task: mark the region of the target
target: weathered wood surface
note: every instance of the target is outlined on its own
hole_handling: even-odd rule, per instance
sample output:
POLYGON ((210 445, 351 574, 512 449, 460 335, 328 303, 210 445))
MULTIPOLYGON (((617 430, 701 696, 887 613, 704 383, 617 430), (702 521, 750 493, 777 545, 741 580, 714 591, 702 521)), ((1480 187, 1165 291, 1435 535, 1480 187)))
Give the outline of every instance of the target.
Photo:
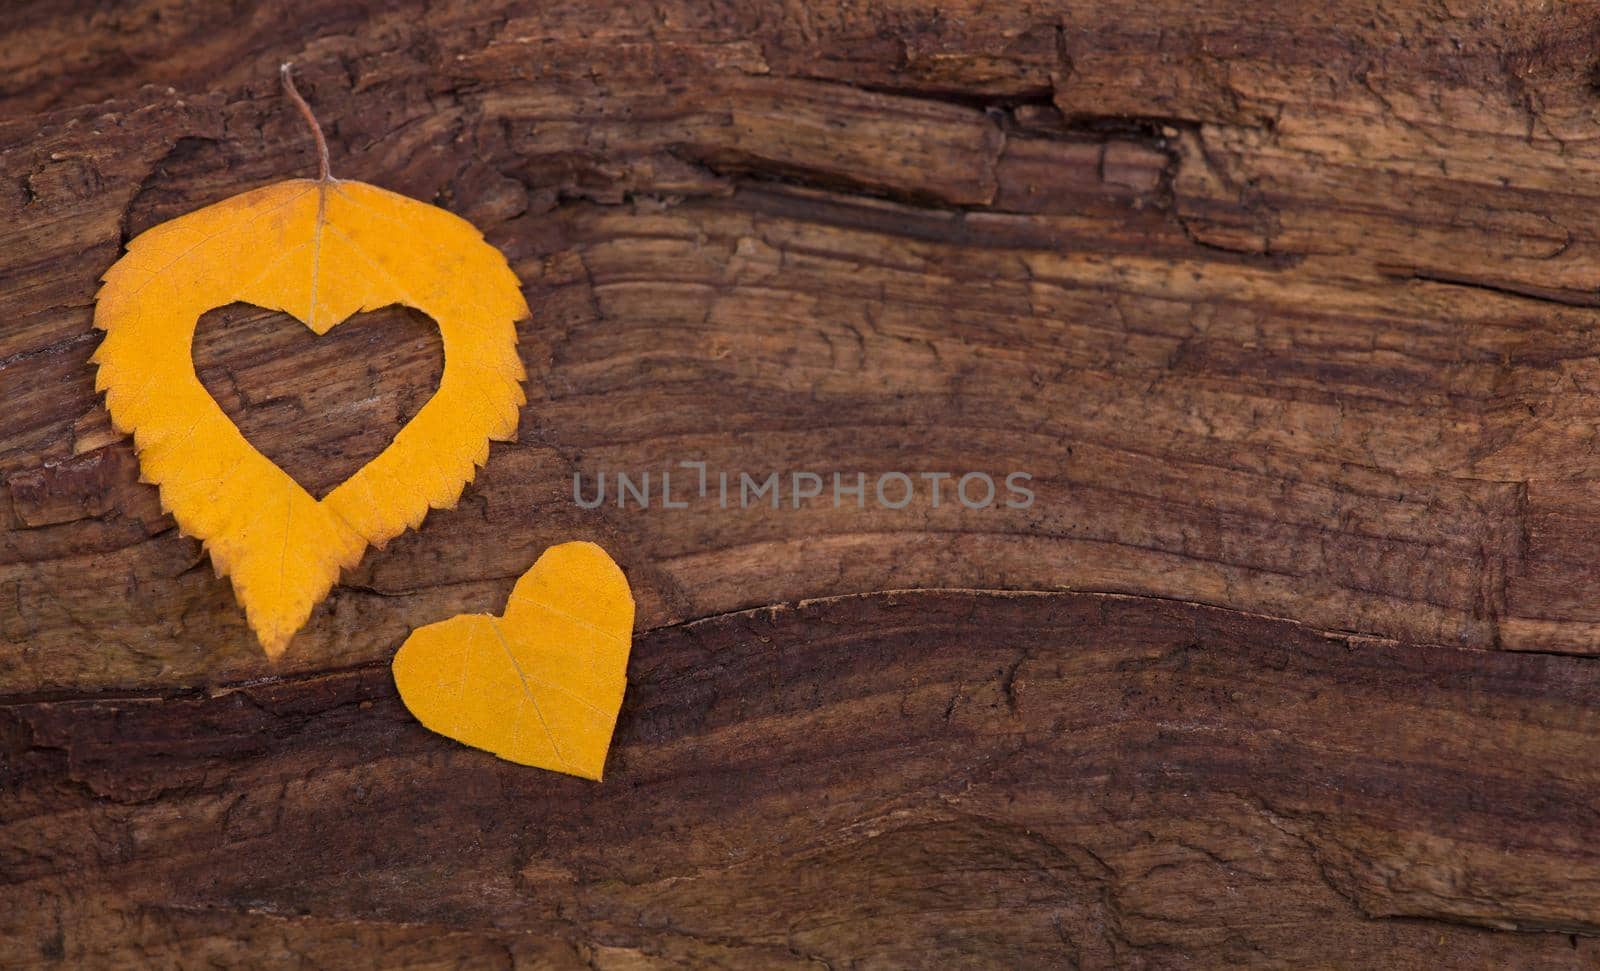
MULTIPOLYGON (((113 7, 37 2, 10 8, 0 46, 0 560, 0 964, 660 965, 1593 966, 1599 921, 1599 578, 1590 566, 1600 526, 1599 6, 1573 2, 1127 2, 780 4, 168 4, 146 0, 113 7), (520 329, 530 397, 517 442, 499 447, 463 500, 348 574, 277 666, 265 663, 196 542, 178 535, 98 404, 88 363, 95 282, 132 234, 200 205, 313 168, 310 140, 275 84, 290 59, 331 137, 334 171, 441 204, 480 225, 522 278, 535 316, 520 329), (425 733, 397 706, 385 662, 411 626, 501 605, 513 579, 550 542, 597 539, 627 570, 640 605, 630 693, 603 786, 517 769, 425 733), (1032 472, 1030 509, 905 508, 579 509, 571 476, 668 468, 685 459, 736 470, 1032 472)), ((383 446, 440 369, 426 326, 394 312, 311 341, 287 322, 229 309, 204 322, 195 351, 202 378, 262 449, 320 489, 383 446)))
POLYGON ((536 951, 558 966, 687 964, 1151 967, 1307 960, 1363 967, 1519 961, 1544 967, 1593 967, 1600 942, 1564 933, 1506 935, 1481 928, 1512 925, 1589 932, 1600 900, 1600 850, 1588 836, 1600 763, 1590 712, 1600 675, 1589 660, 1425 647, 1328 634, 1233 611, 1111 594, 912 593, 831 599, 727 615, 644 634, 604 786, 510 766, 419 730, 395 697, 385 666, 173 695, 144 692, 7 707, 18 797, 6 803, 7 967, 53 952, 91 963, 116 946, 155 965, 239 957, 257 946, 340 964, 347 934, 415 949, 415 960, 536 951))

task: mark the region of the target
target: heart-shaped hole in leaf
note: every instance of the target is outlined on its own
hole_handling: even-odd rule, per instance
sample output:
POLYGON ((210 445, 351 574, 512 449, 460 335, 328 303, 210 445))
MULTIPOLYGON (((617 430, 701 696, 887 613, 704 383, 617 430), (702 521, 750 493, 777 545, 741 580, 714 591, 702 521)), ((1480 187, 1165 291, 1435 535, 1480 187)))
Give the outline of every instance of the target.
POLYGON ((418 311, 397 304, 349 317, 320 337, 291 315, 237 302, 200 316, 191 348, 197 377, 250 444, 320 500, 382 451, 438 389, 443 369, 442 341, 435 321, 418 311))

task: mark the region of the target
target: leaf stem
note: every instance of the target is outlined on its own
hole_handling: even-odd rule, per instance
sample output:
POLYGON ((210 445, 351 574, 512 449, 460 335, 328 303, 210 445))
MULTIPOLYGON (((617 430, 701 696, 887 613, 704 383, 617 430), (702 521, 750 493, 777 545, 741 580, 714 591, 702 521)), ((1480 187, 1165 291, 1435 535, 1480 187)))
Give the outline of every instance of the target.
POLYGON ((307 103, 298 91, 292 78, 292 64, 287 62, 281 65, 280 72, 285 92, 296 106, 310 128, 314 137, 319 157, 319 180, 326 182, 331 180, 328 148, 321 126, 307 103))

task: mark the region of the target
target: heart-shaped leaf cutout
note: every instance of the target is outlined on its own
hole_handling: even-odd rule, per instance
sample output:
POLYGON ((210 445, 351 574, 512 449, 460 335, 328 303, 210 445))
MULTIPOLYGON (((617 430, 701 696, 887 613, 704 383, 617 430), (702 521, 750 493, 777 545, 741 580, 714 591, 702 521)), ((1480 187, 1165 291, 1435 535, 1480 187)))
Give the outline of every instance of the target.
POLYGON ((413 631, 393 659, 393 677, 406 707, 430 730, 510 761, 600 780, 624 692, 635 606, 625 576, 603 549, 590 542, 570 542, 549 548, 516 583, 503 615, 463 614, 413 631))
POLYGON ((369 185, 326 177, 286 181, 225 200, 145 231, 107 272, 96 305, 95 324, 107 333, 96 353, 97 379, 116 429, 133 434, 143 478, 160 486, 161 501, 184 533, 203 539, 217 573, 228 576, 266 653, 277 657, 344 569, 356 565, 368 544, 380 547, 406 529, 418 527, 430 508, 451 508, 488 454, 488 441, 512 438, 523 398, 514 323, 530 314, 515 277, 502 257, 471 224, 441 209, 369 185), (321 336, 353 314, 397 303, 423 312, 439 324, 445 364, 438 390, 383 452, 319 501, 248 443, 200 383, 189 352, 197 320, 205 311, 237 302, 284 311, 321 336))
POLYGON ((444 364, 438 326, 422 313, 397 304, 354 316, 321 338, 287 314, 236 302, 200 316, 193 340, 192 358, 200 381, 249 443, 319 500, 377 456, 435 393, 444 364))

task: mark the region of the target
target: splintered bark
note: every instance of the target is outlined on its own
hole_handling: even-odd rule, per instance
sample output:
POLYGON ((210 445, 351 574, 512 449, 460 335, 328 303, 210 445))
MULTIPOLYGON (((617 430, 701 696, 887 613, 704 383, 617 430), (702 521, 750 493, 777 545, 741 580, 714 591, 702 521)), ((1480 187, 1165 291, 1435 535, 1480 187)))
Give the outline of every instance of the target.
MULTIPOLYGON (((1589 3, 1107 0, 1030 3, 308 3, 239 6, 138 1, 109 8, 39 2, 8 10, 0 57, 0 966, 667 967, 1591 967, 1600 962, 1600 577, 1592 566, 1600 537, 1599 8, 1589 3), (96 281, 134 234, 200 206, 318 168, 316 145, 278 83, 286 60, 325 128, 334 172, 439 204, 480 226, 521 278, 534 316, 519 328, 529 404, 461 501, 349 571, 277 665, 265 661, 198 543, 178 533, 93 390, 96 281), (410 629, 463 612, 494 612, 540 550, 573 538, 600 542, 627 572, 639 605, 630 683, 603 785, 510 765, 426 732, 399 705, 387 663, 410 629), (1030 505, 931 503, 923 473, 1029 474, 1030 505), (573 483, 670 473, 688 507, 574 503, 573 483), (782 502, 722 505, 682 466, 782 478, 782 502), (876 501, 872 483, 894 471, 913 477, 918 496, 902 509, 876 501), (822 498, 791 503, 791 472, 827 482, 822 498), (833 473, 869 492, 834 502, 833 473)), ((373 456, 430 394, 442 367, 431 321, 391 308, 314 339, 289 318, 235 305, 203 318, 193 353, 201 380, 259 449, 320 495, 373 456)))

